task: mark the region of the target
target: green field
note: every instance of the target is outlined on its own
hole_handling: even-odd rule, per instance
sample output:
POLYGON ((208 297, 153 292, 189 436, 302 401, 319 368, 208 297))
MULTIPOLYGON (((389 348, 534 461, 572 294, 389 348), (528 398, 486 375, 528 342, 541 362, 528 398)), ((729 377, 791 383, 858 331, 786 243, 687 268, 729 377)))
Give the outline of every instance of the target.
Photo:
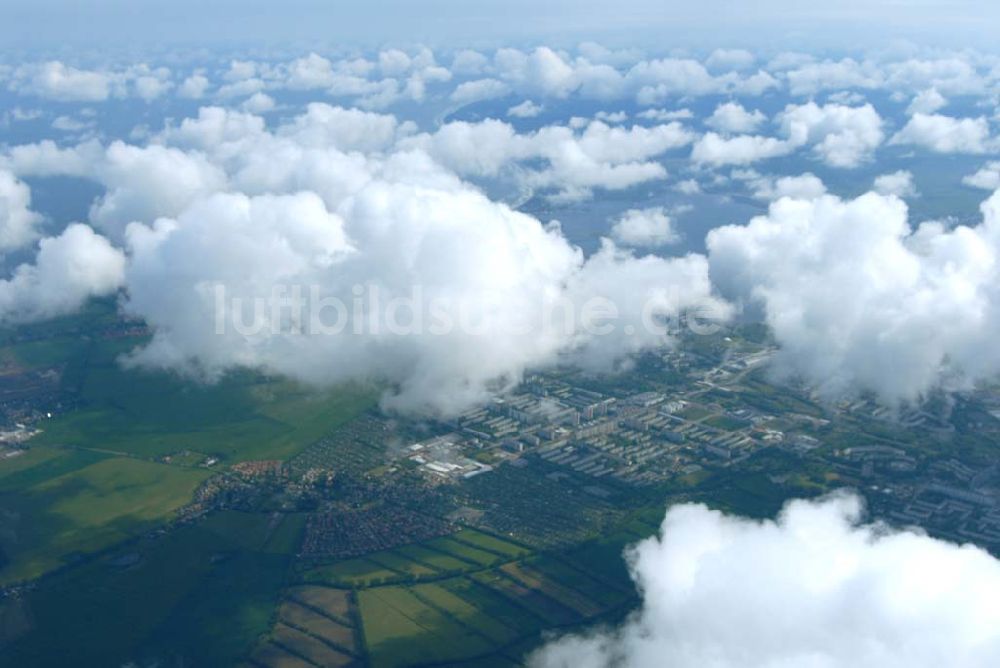
MULTIPOLYGON (((367 657, 373 666, 401 666, 425 663, 443 663, 459 665, 517 665, 541 640, 543 631, 557 627, 568 629, 623 613, 635 603, 634 587, 625 569, 622 553, 624 546, 655 531, 655 526, 642 520, 663 514, 660 510, 636 513, 620 524, 618 532, 587 544, 575 553, 541 553, 470 527, 449 535, 314 568, 304 573, 303 580, 322 581, 348 590, 319 587, 297 587, 290 590, 280 616, 282 622, 319 637, 338 631, 337 624, 352 624, 347 618, 346 590, 356 596, 367 657), (323 612, 335 606, 336 613, 323 612)), ((265 646, 263 655, 254 655, 255 661, 271 666, 290 661, 281 654, 266 660, 271 650, 265 646)), ((271 639, 287 650, 287 642, 271 639)), ((304 651, 294 650, 290 654, 302 656, 304 651)))
POLYGON ((74 403, 74 408, 43 423, 44 432, 35 441, 45 445, 68 445, 156 458, 189 450, 234 462, 252 459, 286 459, 302 451, 305 447, 374 404, 376 391, 356 386, 320 391, 246 371, 229 374, 210 385, 167 372, 124 367, 121 359, 148 340, 143 337, 103 338, 92 333, 116 324, 114 303, 94 302, 78 316, 11 330, 0 330, 0 362, 22 369, 57 369, 60 374, 59 392, 74 403), (20 341, 23 336, 40 337, 36 340, 20 341))
POLYGON ((473 529, 463 529, 452 536, 453 539, 464 542, 483 550, 512 558, 516 558, 530 553, 530 549, 473 529))
POLYGON ((511 628, 491 616, 468 599, 458 595, 442 584, 433 583, 412 586, 411 592, 427 605, 434 607, 445 612, 452 617, 490 639, 495 645, 504 645, 516 639, 520 632, 515 628, 511 628))
MULTIPOLYGON (((29 450, 14 457, 0 457, 0 501, 5 512, 0 513, 0 584, 32 578, 133 536, 171 517, 176 509, 191 500, 193 491, 211 472, 197 466, 210 456, 232 463, 249 459, 288 459, 374 404, 375 392, 356 387, 321 392, 247 371, 230 375, 213 384, 201 384, 169 373, 127 368, 121 364, 122 356, 145 341, 141 338, 103 338, 89 333, 115 324, 114 305, 97 302, 76 317, 0 333, 0 360, 11 374, 28 369, 52 369, 57 372, 59 395, 74 408, 38 424, 43 432, 31 440, 29 450), (169 455, 170 466, 151 461, 169 455), (22 342, 23 337, 43 337, 22 342)), ((278 527, 272 539, 279 544, 270 551, 288 552, 298 541, 304 516, 278 527)))
POLYGON ((107 458, 109 455, 97 452, 43 447, 32 447, 18 456, 0 459, 0 493, 26 489, 37 484, 77 470, 107 458))
POLYGON ((379 565, 405 576, 412 576, 417 578, 435 575, 440 572, 423 564, 414 561, 392 551, 381 552, 368 555, 367 559, 379 565))
POLYGON ((302 630, 342 650, 342 652, 352 654, 356 652, 354 632, 352 628, 332 618, 327 614, 321 613, 294 600, 287 600, 279 610, 279 619, 289 625, 302 630))
POLYGON ((484 567, 494 565, 508 559, 505 556, 479 549, 468 544, 448 537, 440 537, 424 543, 426 547, 448 553, 472 565, 484 567))
POLYGON ((487 617, 523 635, 537 632, 545 625, 542 617, 477 582, 472 578, 453 578, 436 584, 464 600, 469 601, 487 617))
POLYGON ((332 564, 311 569, 302 574, 302 581, 309 583, 324 583, 351 587, 362 586, 399 579, 401 574, 382 565, 364 558, 341 561, 332 564))
POLYGON ((84 371, 80 392, 83 408, 47 421, 37 443, 76 446, 154 457, 191 450, 233 462, 257 459, 286 459, 374 404, 374 393, 354 387, 321 393, 286 382, 273 381, 248 374, 238 374, 212 385, 198 385, 166 373, 122 369, 108 350, 102 350, 84 371))
POLYGON ((272 520, 270 514, 251 515, 253 521, 227 516, 236 525, 228 531, 219 531, 219 521, 184 526, 159 537, 136 541, 118 551, 57 574, 25 599, 32 627, 0 648, 0 666, 117 666, 132 661, 140 665, 226 666, 235 664, 269 628, 287 577, 291 556, 246 549, 247 542, 234 540, 233 535, 249 531, 263 544, 272 520))
POLYGON ((320 611, 325 615, 346 625, 350 625, 351 605, 349 591, 323 586, 296 586, 288 589, 288 596, 292 600, 320 611))
POLYGON ((592 595, 598 585, 592 578, 579 575, 582 590, 550 577, 540 569, 511 563, 500 569, 418 584, 381 586, 358 591, 358 601, 369 658, 375 666, 402 666, 416 663, 499 659, 502 663, 512 656, 520 657, 518 646, 537 640, 544 629, 577 625, 621 609, 630 599, 619 590, 610 603, 592 595))
POLYGON ((442 572, 461 572, 471 570, 478 567, 475 563, 459 558, 448 553, 427 547, 423 544, 418 545, 409 545, 396 549, 399 553, 414 560, 428 565, 442 572))
POLYGON ((333 668, 351 663, 353 657, 340 651, 319 639, 294 627, 278 622, 271 634, 271 642, 277 644, 298 656, 306 658, 313 665, 333 668))
POLYGON ((546 576, 541 572, 522 563, 510 563, 500 569, 502 573, 516 582, 536 592, 540 593, 583 618, 589 618, 600 614, 604 607, 573 588, 562 585, 546 576))
POLYGON ((489 652, 495 644, 481 633, 461 624, 451 617, 435 608, 428 606, 410 591, 402 587, 380 587, 359 592, 359 605, 372 666, 398 666, 420 662, 445 661, 489 652))
POLYGON ((630 597, 631 592, 609 581, 602 581, 591 575, 570 565, 564 561, 549 557, 537 557, 527 560, 526 564, 532 569, 548 580, 561 586, 577 592, 598 603, 603 607, 611 607, 621 605, 630 597))
POLYGON ((35 466, 8 473, 0 479, 0 497, 5 511, 0 518, 0 542, 8 562, 0 573, 0 581, 7 583, 36 577, 85 553, 97 551, 129 537, 171 516, 175 510, 189 501, 196 487, 209 475, 207 471, 174 467, 130 458, 105 457, 91 453, 66 452, 55 455, 44 451, 44 455, 36 460, 35 466))

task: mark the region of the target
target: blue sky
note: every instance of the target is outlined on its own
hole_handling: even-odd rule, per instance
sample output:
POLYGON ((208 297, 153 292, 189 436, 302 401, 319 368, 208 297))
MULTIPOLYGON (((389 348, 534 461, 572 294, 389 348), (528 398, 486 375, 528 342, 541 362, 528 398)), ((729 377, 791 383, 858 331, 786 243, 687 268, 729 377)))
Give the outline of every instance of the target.
POLYGON ((897 39, 950 46, 987 45, 994 37, 990 29, 1000 17, 997 3, 963 0, 949 2, 880 0, 814 3, 767 0, 756 2, 706 0, 699 2, 628 0, 612 3, 583 0, 481 2, 381 0, 357 3, 290 0, 285 2, 177 0, 173 2, 36 0, 6 0, 0 9, 0 39, 10 47, 52 49, 67 45, 87 45, 114 49, 185 43, 202 45, 346 43, 372 45, 387 43, 424 43, 441 46, 548 41, 554 43, 593 39, 609 45, 631 44, 648 47, 717 45, 768 46, 777 40, 786 48, 858 48, 880 46, 897 39))

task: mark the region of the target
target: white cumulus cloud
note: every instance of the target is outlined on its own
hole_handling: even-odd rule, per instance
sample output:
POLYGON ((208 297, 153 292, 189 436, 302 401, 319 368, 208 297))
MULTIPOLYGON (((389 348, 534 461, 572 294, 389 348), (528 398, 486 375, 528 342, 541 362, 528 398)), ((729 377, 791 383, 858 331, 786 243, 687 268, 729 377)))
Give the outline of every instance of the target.
POLYGON ((385 389, 385 405, 404 410, 449 414, 467 408, 515 384, 526 370, 571 359, 595 368, 610 368, 633 352, 670 342, 670 333, 658 323, 692 308, 710 308, 725 317, 728 307, 713 295, 705 256, 639 257, 607 240, 588 258, 557 228, 495 202, 442 165, 481 175, 527 160, 546 165, 525 175, 536 188, 624 187, 636 178, 665 173, 649 158, 691 139, 680 125, 622 128, 594 122, 579 130, 555 126, 521 136, 504 123, 446 124, 437 134, 414 136, 412 125, 388 115, 317 104, 271 128, 260 116, 212 106, 152 136, 148 145, 90 141, 63 148, 49 141, 13 147, 1 159, 12 175, 67 175, 90 179, 105 186, 91 208, 91 221, 109 234, 107 240, 83 225, 72 225, 60 238, 42 240, 35 263, 20 267, 0 289, 0 314, 9 319, 32 319, 71 311, 91 296, 122 290, 124 308, 151 324, 154 339, 128 359, 134 364, 176 369, 211 381, 229 369, 250 366, 321 385, 370 380, 385 389), (305 322, 286 310, 271 311, 297 286, 322 318, 338 316, 331 299, 353 312, 357 288, 369 291, 360 316, 336 334, 302 328, 305 322), (614 312, 611 331, 588 328, 595 300, 601 313, 614 312), (389 327, 390 305, 401 301, 406 332, 389 327), (220 332, 219 315, 232 316, 220 332), (256 322, 257 299, 266 304, 256 322), (418 310, 422 325, 409 319, 418 310))
POLYGON ((526 100, 507 109, 507 115, 519 118, 532 118, 537 116, 544 110, 544 106, 537 104, 530 100, 526 100))
POLYGON ((957 118, 936 114, 918 113, 914 114, 903 128, 891 138, 890 144, 912 144, 939 153, 964 153, 977 154, 986 152, 991 144, 989 125, 985 118, 957 118))
POLYGON ((861 523, 861 505, 857 497, 840 494, 814 501, 790 501, 776 520, 756 521, 723 514, 699 504, 682 504, 669 508, 658 535, 640 542, 626 552, 630 570, 643 599, 641 609, 618 628, 555 639, 528 660, 533 668, 600 668, 610 666, 633 668, 772 668, 778 666, 807 666, 819 668, 986 668, 1000 663, 1000 608, 993 603, 1000 594, 1000 562, 981 549, 947 543, 912 531, 891 531, 880 525, 861 523))
POLYGON ((966 185, 977 188, 992 191, 997 190, 1000 186, 1000 162, 996 161, 991 161, 972 174, 963 177, 962 182, 966 185))
POLYGON ((854 107, 831 103, 821 106, 810 102, 802 105, 788 105, 776 118, 783 136, 779 138, 745 134, 727 137, 711 132, 707 133, 696 142, 692 151, 692 161, 716 166, 729 165, 745 165, 762 160, 787 155, 805 146, 811 146, 816 156, 829 166, 840 168, 853 168, 871 159, 875 150, 884 139, 882 119, 870 104, 854 107))
POLYGON ((634 247, 656 247, 676 243, 681 238, 673 226, 673 222, 663 206, 643 209, 631 209, 625 212, 614 224, 611 231, 612 237, 621 244, 634 247))
POLYGON ((933 114, 948 104, 948 100, 938 92, 936 88, 931 88, 916 94, 907 108, 907 112, 910 116, 916 113, 933 114))
POLYGON ((91 297, 113 294, 122 284, 125 264, 125 255, 86 225, 75 223, 67 227, 59 236, 42 239, 34 263, 19 265, 9 279, 0 280, 0 322, 23 322, 43 319, 75 312, 91 297))
POLYGON ((37 226, 42 222, 42 216, 31 209, 31 189, 7 170, 0 169, 0 251, 20 248, 33 241, 38 237, 37 226))
POLYGON ((707 126, 722 132, 731 133, 747 133, 755 131, 767 118, 760 110, 747 111, 740 103, 728 102, 719 105, 705 122, 707 126))
POLYGON ((707 235, 712 278, 724 297, 760 306, 781 348, 774 362, 777 372, 802 378, 831 399, 865 389, 876 393, 887 403, 917 400, 936 387, 965 387, 1000 373, 1000 355, 991 341, 1000 324, 1000 195, 994 195, 982 205, 983 222, 974 227, 960 225, 950 229, 939 222, 922 223, 915 231, 908 225, 906 204, 897 197, 869 193, 850 201, 828 195, 810 200, 781 199, 771 204, 768 215, 755 217, 747 225, 718 227, 707 235))
POLYGON ((873 185, 873 190, 878 193, 884 195, 894 195, 901 198, 913 197, 917 195, 917 191, 913 179, 913 174, 907 170, 898 170, 898 171, 881 175, 875 178, 873 185))
POLYGON ((827 190, 825 184, 811 172, 796 176, 770 177, 757 177, 748 179, 748 183, 755 198, 763 200, 775 200, 785 197, 803 200, 810 200, 818 198, 826 194, 827 190))

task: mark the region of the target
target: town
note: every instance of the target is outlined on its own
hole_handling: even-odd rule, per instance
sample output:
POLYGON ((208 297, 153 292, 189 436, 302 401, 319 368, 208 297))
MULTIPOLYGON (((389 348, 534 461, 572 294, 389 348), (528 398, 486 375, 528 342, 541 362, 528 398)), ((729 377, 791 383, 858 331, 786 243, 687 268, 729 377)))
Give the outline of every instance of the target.
MULTIPOLYGON (((1000 549, 1000 460, 983 446, 1000 427, 988 390, 959 398, 963 408, 944 418, 932 404, 896 412, 865 398, 826 403, 809 390, 769 381, 768 364, 776 351, 770 346, 728 336, 713 350, 694 352, 674 348, 641 358, 637 372, 600 378, 562 369, 531 374, 512 392, 450 419, 414 420, 373 410, 313 445, 290 461, 245 462, 229 467, 211 458, 201 463, 220 472, 204 484, 190 513, 196 516, 216 507, 254 507, 280 499, 279 508, 308 508, 313 511, 302 549, 303 558, 359 555, 445 534, 461 524, 481 527, 539 545, 567 545, 593 532, 594 527, 654 498, 697 498, 711 502, 728 497, 718 481, 761 480, 775 499, 815 495, 846 487, 865 495, 871 516, 899 526, 914 526, 957 542, 972 542, 993 550, 1000 549)), ((757 510, 771 512, 781 504, 775 501, 757 510)))

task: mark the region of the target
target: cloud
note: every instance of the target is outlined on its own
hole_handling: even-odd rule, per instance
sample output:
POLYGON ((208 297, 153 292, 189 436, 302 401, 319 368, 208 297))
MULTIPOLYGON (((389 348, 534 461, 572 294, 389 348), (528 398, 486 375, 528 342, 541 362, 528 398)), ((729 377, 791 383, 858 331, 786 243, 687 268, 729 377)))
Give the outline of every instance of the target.
POLYGON ((610 124, 620 124, 625 122, 629 118, 628 113, 622 110, 616 112, 600 111, 595 113, 595 118, 610 124))
POLYGON ((112 294, 122 285, 125 262, 124 254, 86 225, 75 223, 70 225, 57 237, 49 237, 40 241, 38 254, 33 264, 23 264, 16 268, 10 279, 0 280, 0 323, 25 322, 44 319, 75 312, 91 297, 112 294))
POLYGON ((870 104, 859 107, 850 107, 838 104, 816 105, 813 101, 802 105, 788 105, 776 118, 784 138, 767 137, 758 135, 741 135, 725 137, 713 132, 707 133, 695 143, 692 153, 692 161, 716 166, 731 165, 746 165, 761 160, 787 155, 804 146, 812 146, 814 153, 827 165, 839 168, 853 168, 872 158, 874 151, 883 141, 882 119, 870 104))
POLYGON ((639 118, 659 122, 664 122, 693 119, 694 115, 690 109, 684 108, 675 110, 659 109, 651 109, 645 110, 635 115, 639 118))
POLYGON ((814 501, 790 501, 776 520, 755 521, 711 510, 700 504, 681 504, 669 508, 658 535, 639 542, 626 552, 630 570, 643 599, 641 609, 618 628, 567 636, 550 642, 528 660, 534 668, 595 668, 602 666, 697 668, 762 668, 766 666, 821 666, 825 668, 907 668, 945 665, 966 668, 994 666, 1000 659, 1000 610, 992 603, 1000 593, 1000 563, 980 548, 950 544, 912 531, 892 531, 879 524, 861 524, 861 504, 857 497, 841 494, 814 501))
MULTIPOLYGON (((548 99, 634 100, 640 105, 659 105, 671 100, 711 95, 758 96, 785 88, 793 95, 812 95, 833 90, 829 101, 858 103, 857 90, 886 90, 897 99, 915 95, 911 111, 930 113, 940 108, 940 95, 981 95, 995 79, 990 58, 973 52, 921 59, 881 54, 860 60, 850 59, 818 61, 803 54, 784 54, 759 67, 754 53, 738 49, 718 49, 702 60, 681 57, 645 58, 635 49, 613 51, 589 42, 569 51, 542 46, 529 50, 501 48, 490 54, 465 49, 452 54, 448 68, 436 63, 436 53, 426 48, 406 49, 389 48, 367 56, 326 57, 314 52, 280 61, 232 60, 220 73, 215 98, 223 101, 278 91, 321 91, 367 109, 385 109, 404 102, 446 98, 460 104, 515 94, 543 103, 548 99), (442 85, 455 80, 453 88, 442 85)), ((182 99, 202 99, 214 84, 201 68, 175 83, 168 69, 140 64, 121 69, 87 69, 54 60, 9 68, 8 87, 18 93, 66 101, 97 101, 134 96, 151 102, 172 90, 182 99)))
POLYGON ((194 200, 224 187, 225 176, 221 169, 211 164, 204 156, 158 145, 139 147, 116 140, 105 148, 94 142, 87 142, 68 149, 57 148, 51 141, 11 148, 8 160, 12 171, 23 176, 47 176, 62 175, 86 178, 102 184, 107 191, 91 205, 89 216, 92 222, 114 240, 119 240, 126 225, 134 220, 149 220, 159 216, 175 215, 194 200))
POLYGON ((742 49, 716 49, 710 54, 705 63, 707 67, 711 69, 728 71, 733 70, 742 70, 747 69, 755 63, 756 59, 753 53, 742 49))
POLYGON ((29 187, 17 178, 9 171, 0 168, 0 252, 20 248, 34 241, 38 236, 37 226, 42 222, 42 216, 31 210, 31 193, 29 187))
POLYGON ((844 105, 860 105, 866 103, 866 97, 861 93, 854 91, 837 91, 839 92, 832 93, 827 97, 826 101, 844 105))
POLYGON ((708 132, 695 142, 690 159, 696 163, 708 164, 713 166, 736 165, 745 165, 762 160, 787 155, 795 150, 796 146, 789 141, 775 138, 756 135, 740 135, 732 137, 725 137, 713 132, 708 132))
POLYGON ((127 223, 176 216, 193 202, 227 187, 226 169, 238 163, 243 166, 235 171, 236 186, 266 191, 297 178, 289 170, 306 170, 319 175, 303 147, 314 145, 336 149, 322 177, 314 176, 316 182, 299 182, 300 187, 309 185, 323 192, 348 185, 364 174, 351 176, 349 165, 364 159, 347 155, 351 151, 375 152, 386 149, 412 130, 411 124, 399 123, 391 116, 315 103, 280 129, 284 142, 265 134, 262 118, 216 108, 203 108, 196 119, 185 119, 178 128, 169 128, 156 138, 159 143, 141 147, 116 141, 104 148, 93 141, 62 150, 50 142, 13 147, 7 157, 11 171, 22 176, 66 175, 87 178, 103 185, 107 191, 90 207, 89 220, 116 242, 121 240, 127 223), (226 141, 237 137, 248 152, 243 155, 208 155, 204 152, 225 146, 227 150, 241 150, 226 141), (284 165, 273 164, 278 157, 289 159, 284 165))
POLYGON ((827 190, 821 179, 811 173, 806 173, 798 176, 770 177, 758 177, 749 179, 748 182, 754 197, 758 199, 771 201, 786 197, 802 200, 813 200, 826 194, 827 190))
POLYGON ((798 96, 803 95, 813 95, 823 90, 851 89, 855 88, 870 89, 879 88, 883 83, 879 72, 870 64, 859 63, 851 58, 846 58, 838 61, 809 62, 786 73, 790 94, 798 96))
POLYGON ((157 216, 174 215, 194 200, 224 186, 225 177, 220 170, 199 156, 160 146, 137 147, 116 141, 107 147, 102 161, 96 165, 95 177, 109 189, 91 208, 90 219, 100 228, 107 231, 113 238, 119 238, 125 225, 136 220, 148 220, 157 216))
POLYGON ((565 97, 580 86, 580 78, 571 65, 560 55, 548 47, 539 47, 527 54, 515 49, 499 49, 494 56, 494 64, 501 77, 519 90, 555 97, 565 97))
POLYGON ((933 114, 948 104, 947 98, 943 97, 934 87, 920 92, 913 98, 906 111, 911 116, 917 113, 928 114, 933 114))
POLYGON ((410 131, 411 124, 396 122, 395 117, 352 109, 348 110, 318 103, 270 133, 261 117, 216 107, 200 109, 198 117, 185 119, 179 126, 169 128, 154 139, 168 147, 205 160, 224 172, 232 189, 247 194, 284 193, 312 190, 331 207, 335 207, 347 195, 364 186, 370 179, 370 159, 358 151, 369 150, 376 156, 410 131))
POLYGON ((170 70, 164 67, 152 69, 144 64, 130 68, 125 75, 131 80, 135 95, 146 102, 150 102, 162 96, 172 89, 174 85, 170 78, 170 70))
POLYGON ((230 61, 228 68, 222 75, 223 80, 231 83, 253 78, 257 77, 261 67, 258 63, 251 61, 234 59, 230 61))
POLYGON ((539 47, 528 53, 509 48, 499 49, 494 55, 493 66, 499 77, 523 94, 540 97, 565 98, 574 93, 589 99, 613 99, 628 94, 632 89, 623 74, 610 64, 593 62, 586 57, 572 58, 561 52, 557 52, 547 47, 539 47))
MULTIPOLYGON (((222 73, 216 99, 245 98, 258 92, 290 91, 322 91, 367 109, 385 109, 406 101, 422 102, 429 97, 463 104, 515 94, 543 103, 548 99, 633 100, 642 106, 662 104, 671 100, 711 95, 758 96, 785 88, 793 95, 813 95, 830 90, 829 102, 856 103, 863 100, 856 90, 886 90, 897 99, 915 95, 911 112, 938 110, 940 95, 981 95, 995 78, 989 58, 971 53, 922 60, 881 55, 859 60, 850 59, 819 61, 802 54, 785 54, 758 68, 753 53, 737 49, 718 49, 703 60, 682 57, 644 58, 636 49, 613 51, 587 42, 570 51, 543 46, 528 50, 501 48, 490 54, 467 50, 452 54, 449 67, 440 66, 431 49, 385 49, 368 57, 354 55, 333 60, 313 52, 283 61, 232 60, 222 73), (453 88, 441 85, 454 80, 453 88)), ((174 87, 169 71, 140 64, 123 70, 85 70, 54 61, 12 69, 11 88, 26 93, 53 87, 47 95, 84 95, 96 100, 133 94, 146 100, 155 99, 174 87), (93 87, 96 92, 68 92, 85 79, 104 83, 93 87), (52 70, 54 85, 31 83, 45 68, 52 70)), ((178 96, 188 99, 201 99, 212 86, 203 71, 195 71, 176 88, 178 96)))
POLYGON ((634 349, 667 341, 662 334, 591 336, 579 323, 565 327, 545 322, 547 310, 563 303, 581 305, 594 296, 613 300, 624 322, 640 324, 643 308, 667 316, 711 298, 704 258, 638 259, 609 245, 587 260, 556 231, 490 200, 450 178, 432 187, 412 178, 413 171, 433 168, 417 156, 404 154, 392 159, 381 176, 343 201, 333 214, 315 194, 261 195, 219 194, 195 204, 176 218, 129 227, 128 309, 154 326, 154 341, 132 358, 133 363, 179 369, 211 378, 230 368, 249 366, 323 385, 352 380, 375 380, 388 385, 385 404, 395 409, 450 414, 485 400, 493 392, 517 383, 526 369, 554 363, 560 355, 578 353, 590 363, 614 361, 634 349), (364 314, 355 324, 375 321, 381 324, 336 333, 286 331, 278 325, 289 316, 261 310, 262 328, 251 332, 230 326, 219 332, 216 285, 226 287, 229 307, 239 312, 236 297, 249 307, 254 298, 268 299, 282 286, 316 287, 318 299, 335 300, 353 309, 357 286, 377 286, 382 305, 409 299, 416 306, 403 312, 404 333, 391 327, 373 301, 365 301, 364 314), (414 311, 425 325, 417 328, 414 311))
POLYGON ((979 94, 989 83, 977 72, 976 65, 964 57, 954 56, 945 58, 927 59, 912 58, 888 63, 884 66, 885 86, 890 89, 903 92, 907 91, 936 90, 951 95, 979 94))
POLYGON ((485 56, 477 51, 465 49, 458 52, 454 55, 450 70, 457 75, 470 76, 480 75, 489 64, 489 59, 485 56))
POLYGON ((209 79, 202 74, 195 73, 186 78, 180 85, 177 92, 180 97, 190 99, 199 99, 204 97, 210 85, 209 79))
POLYGON ((268 84, 262 79, 255 77, 236 81, 222 86, 215 92, 215 96, 220 100, 227 100, 235 98, 245 97, 264 90, 268 84))
POLYGON ((626 246, 637 247, 657 247, 675 243, 680 240, 680 236, 673 228, 672 220, 663 207, 654 207, 643 209, 631 209, 614 222, 611 231, 612 237, 618 242, 626 246))
POLYGON ((378 57, 378 66, 383 75, 393 77, 401 76, 407 73, 413 64, 413 62, 408 54, 398 49, 389 49, 379 52, 378 57))
POLYGON ((495 178, 504 170, 518 166, 515 178, 532 189, 557 190, 553 197, 566 200, 588 198, 593 188, 620 190, 642 182, 666 177, 666 170, 651 158, 690 143, 693 135, 677 122, 654 126, 613 127, 599 121, 588 122, 580 132, 564 126, 547 126, 531 133, 519 134, 507 123, 491 119, 478 123, 454 122, 443 125, 434 134, 421 134, 401 142, 401 147, 421 149, 449 168, 464 176, 495 178), (542 167, 526 166, 542 160, 542 167))
POLYGON ((527 52, 510 48, 503 48, 496 51, 491 62, 476 61, 475 75, 489 74, 509 85, 517 93, 538 98, 565 98, 574 95, 589 99, 609 100, 633 97, 642 105, 657 104, 670 97, 727 93, 749 95, 758 95, 780 86, 780 82, 762 69, 752 73, 742 73, 753 61, 753 55, 740 51, 718 51, 708 62, 712 70, 725 70, 716 75, 696 60, 681 58, 639 60, 634 52, 611 52, 595 45, 582 45, 577 56, 543 46, 527 52))
MULTIPOLYGON (((423 102, 431 89, 452 79, 452 72, 436 63, 433 52, 424 47, 411 52, 391 48, 379 52, 375 63, 359 58, 339 61, 328 66, 322 64, 322 78, 311 76, 301 81, 300 85, 316 86, 323 85, 331 96, 355 97, 355 104, 368 109, 384 109, 401 102, 423 102)), ((476 85, 469 85, 458 93, 457 101, 477 90, 476 85)), ((294 83, 290 77, 283 82, 278 76, 275 83, 282 86, 294 83)), ((312 67, 309 75, 316 75, 316 68, 312 67)), ((481 86, 478 92, 485 91, 481 86)))
POLYGON ((255 93, 242 103, 241 108, 249 113, 260 114, 273 110, 277 105, 273 97, 261 92, 255 93))
POLYGON ((759 95, 770 89, 779 87, 779 82, 768 73, 761 71, 747 77, 731 72, 714 77, 700 62, 690 59, 666 58, 639 62, 625 74, 626 83, 630 89, 637 89, 636 98, 640 104, 657 104, 673 96, 700 95, 724 93, 759 95))
POLYGON ((766 121, 766 116, 758 110, 748 111, 739 103, 728 102, 718 105, 713 113, 704 123, 708 126, 723 133, 749 133, 755 131, 760 125, 766 121))
POLYGON ((790 105, 778 116, 777 120, 789 141, 797 145, 811 144, 814 152, 830 167, 851 168, 871 159, 874 151, 881 143, 884 137, 881 118, 872 105, 868 104, 858 107, 852 107, 836 104, 826 104, 821 107, 811 102, 803 105, 790 105))
POLYGON ((962 183, 969 186, 991 191, 997 190, 1000 186, 1000 162, 992 161, 983 166, 973 174, 963 177, 962 183))
POLYGON ((86 141, 70 148, 62 148, 49 139, 37 143, 20 145, 10 148, 6 156, 2 157, 2 162, 10 171, 19 176, 67 176, 84 177, 93 172, 93 165, 103 158, 104 148, 95 140, 86 141))
POLYGON ((884 195, 894 195, 901 198, 913 197, 917 195, 917 191, 913 181, 913 174, 907 170, 898 170, 898 171, 881 175, 874 180, 873 186, 873 190, 878 193, 884 195))
POLYGON ((696 179, 686 179, 675 184, 675 190, 686 195, 691 195, 698 194, 702 192, 701 186, 696 179))
POLYGON ((51 125, 52 128, 63 132, 79 132, 92 126, 94 122, 77 119, 66 115, 55 117, 51 125))
POLYGON ((899 145, 912 144, 939 153, 962 153, 977 154, 986 152, 991 144, 989 125, 985 118, 956 118, 935 114, 918 113, 914 114, 903 128, 891 138, 890 144, 899 145))
POLYGON ((532 118, 537 116, 544 110, 544 106, 535 103, 530 100, 526 100, 507 109, 507 115, 519 118, 532 118))
POLYGON ((389 147, 400 138, 410 134, 415 126, 410 122, 399 123, 394 116, 328 105, 323 103, 309 103, 305 112, 280 129, 280 135, 294 138, 299 145, 315 145, 335 148, 343 152, 358 151, 365 153, 383 150, 389 147))
POLYGON ((795 95, 814 95, 822 90, 881 89, 904 93, 923 91, 931 89, 957 95, 978 93, 988 85, 972 63, 960 57, 949 57, 928 60, 910 59, 885 62, 869 59, 859 62, 851 58, 845 58, 838 61, 808 62, 786 73, 790 94, 795 95))
POLYGON ((124 309, 151 324, 153 340, 129 357, 130 364, 173 369, 210 381, 231 369, 250 366, 322 386, 348 381, 370 381, 385 389, 384 405, 400 410, 451 415, 516 384, 527 370, 570 360, 607 371, 632 352, 671 342, 671 334, 658 323, 695 307, 726 315, 726 305, 713 296, 705 257, 696 255, 675 258, 639 257, 607 240, 587 258, 557 228, 494 201, 441 165, 449 161, 469 171, 487 172, 523 160, 545 161, 546 167, 525 172, 535 188, 618 187, 636 177, 632 169, 663 169, 647 158, 690 139, 681 126, 614 128, 595 121, 579 131, 554 126, 521 136, 504 123, 446 124, 436 135, 412 135, 412 126, 389 115, 317 104, 271 128, 254 114, 213 107, 153 135, 148 145, 87 142, 63 149, 50 141, 11 148, 2 160, 14 174, 74 175, 103 184, 107 190, 92 205, 90 218, 109 233, 110 242, 83 225, 72 226, 63 237, 43 241, 35 264, 22 266, 0 292, 0 310, 19 320, 72 311, 88 297, 122 288, 124 309), (308 329, 284 308, 281 291, 298 287, 317 309, 333 300, 346 307, 350 326, 336 334, 308 329), (404 301, 403 324, 416 309, 425 324, 402 332, 389 326, 389 305, 404 301), (589 325, 595 300, 602 311, 615 310, 612 331, 594 331, 589 325), (353 318, 358 289, 378 292, 378 298, 361 300, 361 317, 353 318), (261 320, 252 320, 258 301, 261 320))
POLYGON ((288 64, 285 86, 292 90, 310 90, 326 88, 333 86, 337 78, 337 74, 331 61, 315 53, 311 53, 304 57, 295 60, 288 64))
POLYGON ((905 203, 896 197, 869 193, 849 201, 828 195, 810 200, 781 199, 771 204, 767 215, 755 217, 746 225, 715 228, 707 236, 712 280, 724 297, 760 307, 781 348, 774 362, 775 373, 801 378, 829 399, 871 390, 889 404, 917 400, 937 387, 964 388, 1000 373, 1000 358, 991 342, 1000 322, 1000 261, 1000 195, 994 195, 982 205, 983 223, 974 227, 960 225, 950 229, 938 222, 927 222, 911 230, 905 203))
POLYGON ((8 83, 8 89, 22 95, 29 95, 60 102, 102 102, 112 98, 125 98, 132 95, 147 102, 157 99, 174 87, 169 69, 165 67, 154 67, 141 63, 117 70, 99 69, 83 69, 55 60, 37 63, 26 63, 15 68, 8 83))
POLYGON ((157 138, 158 144, 189 151, 193 150, 208 155, 217 163, 225 163, 227 159, 246 158, 241 153, 241 149, 248 149, 266 136, 265 121, 260 117, 249 113, 213 106, 200 108, 197 117, 184 118, 179 125, 168 124, 157 138))
POLYGON ((7 127, 13 122, 22 122, 36 120, 44 117, 45 113, 39 109, 26 109, 18 106, 4 112, 0 117, 0 126, 7 127))
POLYGON ((68 66, 58 60, 32 65, 23 65, 17 68, 10 84, 11 88, 20 93, 32 94, 43 98, 60 101, 74 101, 93 102, 104 101, 111 95, 117 78, 108 72, 84 70, 68 66))
POLYGON ((510 93, 510 88, 500 80, 487 78, 462 83, 451 93, 450 98, 453 102, 462 105, 469 104, 480 101, 504 97, 510 93))

